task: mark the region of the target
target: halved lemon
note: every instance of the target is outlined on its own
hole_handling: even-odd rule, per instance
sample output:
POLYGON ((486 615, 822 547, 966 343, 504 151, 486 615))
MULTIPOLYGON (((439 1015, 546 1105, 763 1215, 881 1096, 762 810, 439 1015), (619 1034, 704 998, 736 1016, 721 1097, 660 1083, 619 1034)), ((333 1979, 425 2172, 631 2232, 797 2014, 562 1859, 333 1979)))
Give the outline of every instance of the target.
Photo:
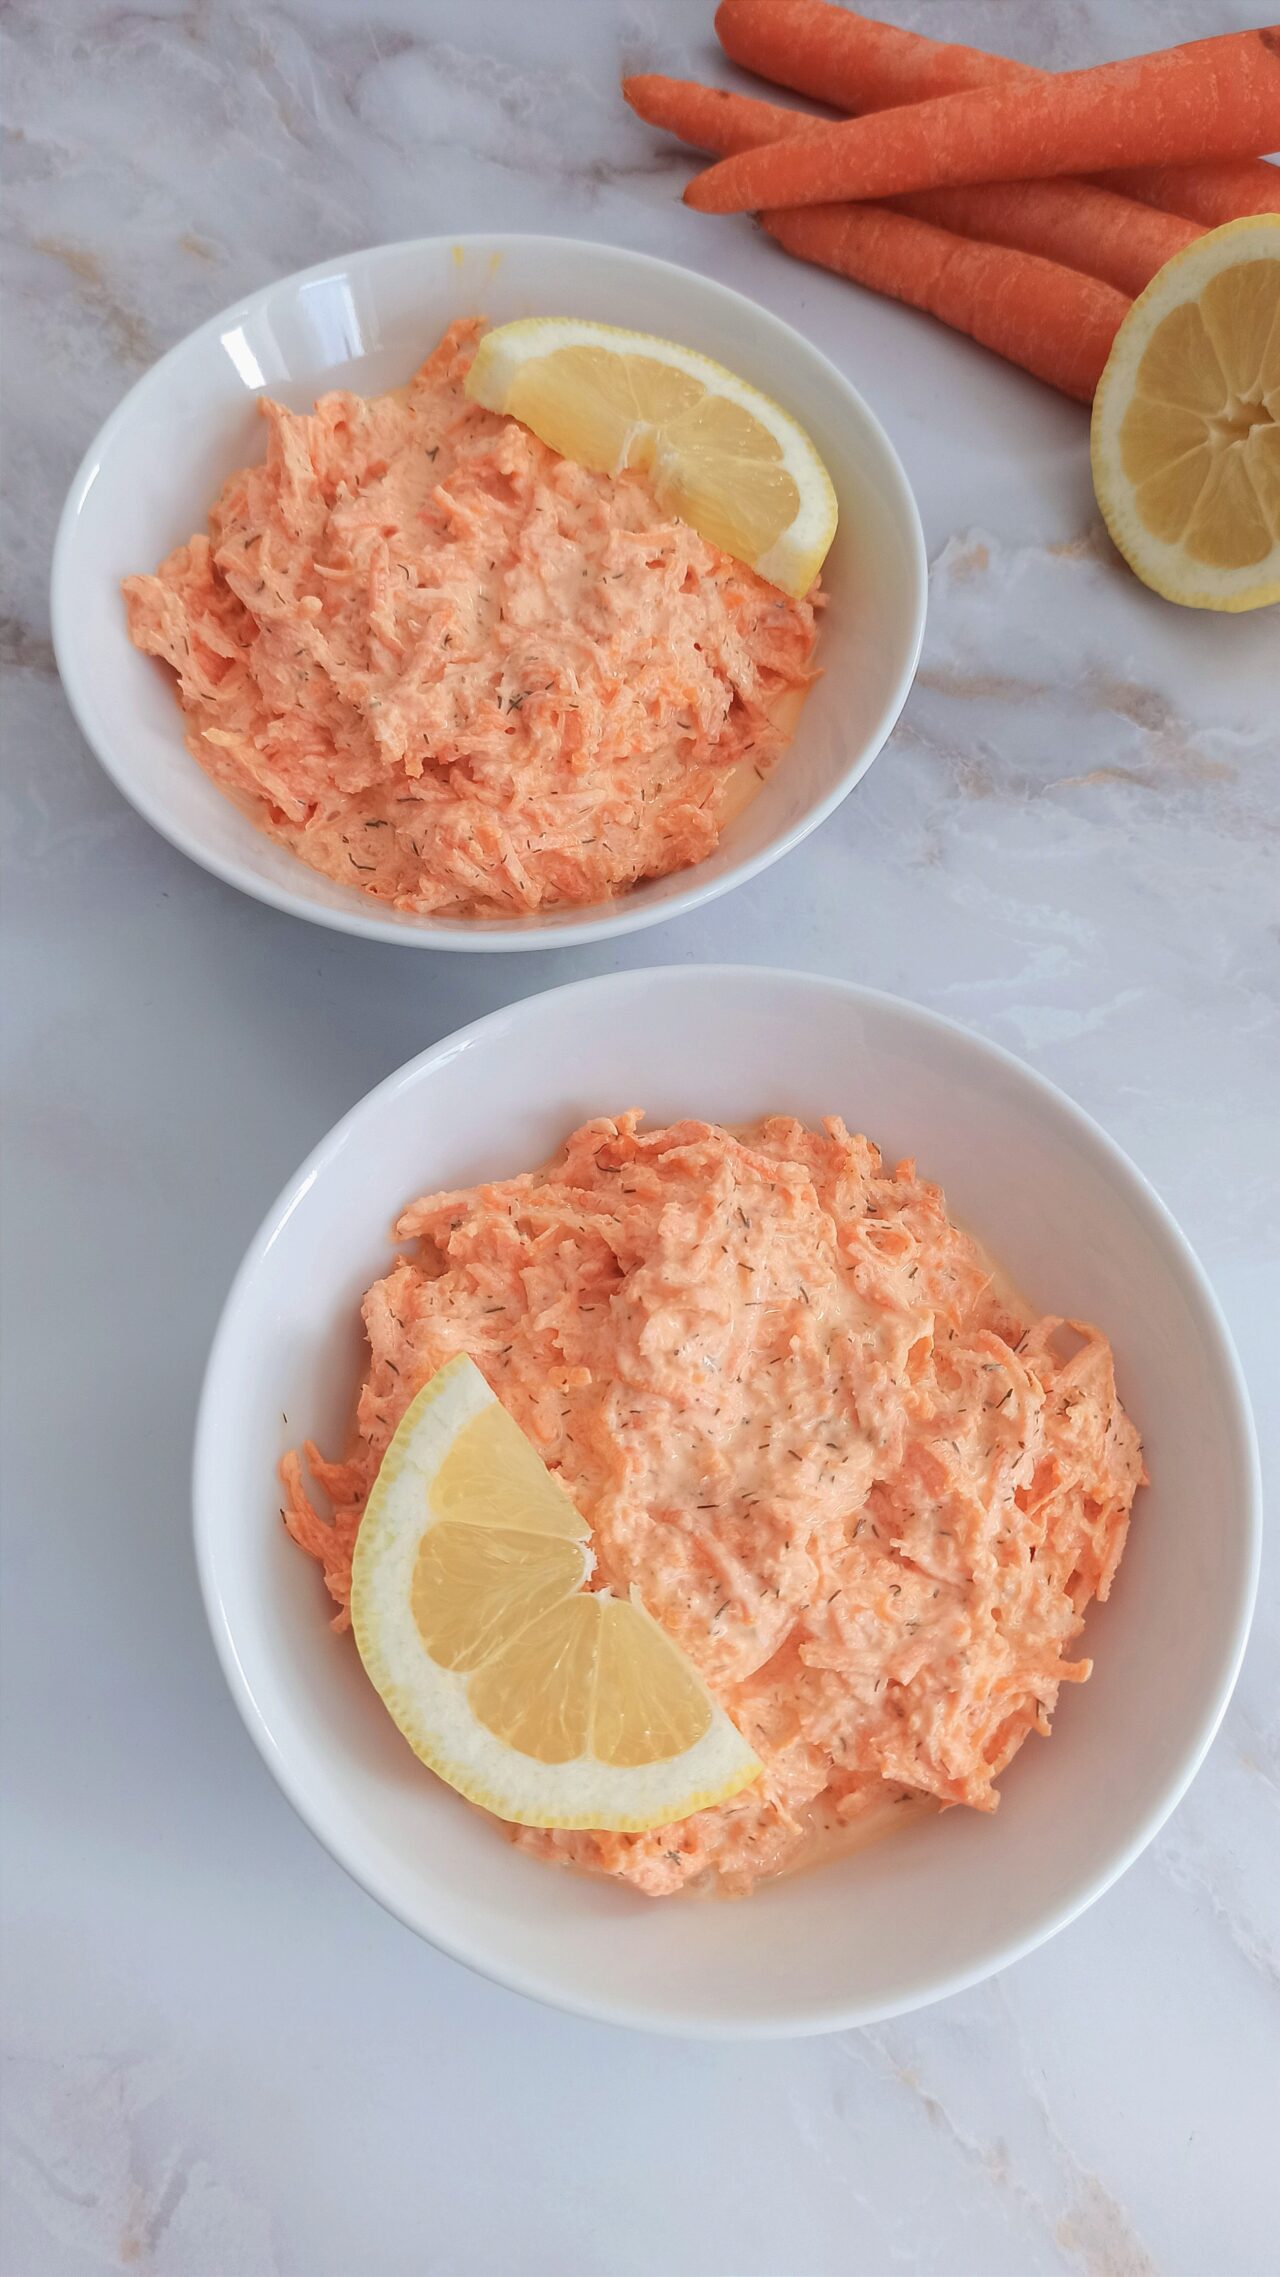
POLYGON ((514 321, 484 335, 468 375, 465 391, 488 409, 520 420, 552 449, 595 471, 617 474, 629 468, 646 474, 661 506, 793 596, 805 594, 822 566, 837 526, 837 501, 829 475, 809 436, 778 404, 710 358, 665 339, 586 321, 549 317, 514 321))
POLYGON ((384 1457, 358 1533, 351 1594, 352 1625, 364 1667, 399 1729, 422 1761, 464 1796, 506 1820, 531 1825, 635 1831, 675 1821, 730 1796, 760 1774, 761 1764, 684 1656, 637 1601, 586 1588, 593 1564, 585 1520, 466 1356, 459 1356, 431 1379, 412 1401, 384 1457))
POLYGON ((1163 596, 1186 605, 1238 612, 1280 601, 1280 214, 1245 217, 1205 235, 1165 265, 1134 303, 1117 334, 1094 399, 1091 448, 1095 494, 1114 542, 1140 578, 1163 596))

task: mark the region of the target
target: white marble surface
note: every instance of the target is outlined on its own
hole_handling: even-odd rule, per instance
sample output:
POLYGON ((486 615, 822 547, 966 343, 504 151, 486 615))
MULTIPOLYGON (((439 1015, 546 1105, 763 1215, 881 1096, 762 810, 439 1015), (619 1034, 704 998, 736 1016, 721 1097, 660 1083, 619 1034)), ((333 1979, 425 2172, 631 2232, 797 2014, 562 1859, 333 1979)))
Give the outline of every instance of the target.
MULTIPOLYGON (((353 1098, 424 1043, 504 998, 616 962, 759 957, 857 976, 944 1009, 1019 1052, 1095 1112, 1151 1176, 1199 1247, 1234 1325, 1276 1477, 1278 1023, 1280 651, 1275 621, 1182 616, 1135 587, 1097 540, 1082 413, 920 320, 792 264, 743 224, 700 220, 676 202, 684 166, 619 107, 618 65, 711 71, 710 0, 196 0, 12 0, 7 28, 7 946, 8 1177, 3 2111, 9 2160, 0 2277, 143 2269, 159 2277, 623 2277, 1040 2277, 1261 2277, 1276 2267, 1280 1591, 1272 1556, 1245 1676, 1207 1765, 1169 1827, 1112 1894, 1048 1948, 978 1991, 874 2032, 737 2051, 649 2041, 542 2012, 438 1959, 350 1884, 295 1820, 253 1752, 217 1675, 197 1599, 188 1534, 187 1447, 206 1341, 238 1253, 287 1172, 353 1098), (97 422, 156 353, 242 290, 343 247, 484 225, 589 234, 670 256, 729 280, 800 325, 852 373, 887 423, 917 489, 936 569, 925 667, 898 734, 859 793, 790 862, 698 917, 602 950, 513 959, 428 958, 324 934, 234 896, 153 837, 101 776, 66 713, 47 648, 46 561, 62 491, 97 422)), ((999 6, 996 0, 900 0, 899 19, 1063 65, 1257 19, 1225 0, 999 6)))

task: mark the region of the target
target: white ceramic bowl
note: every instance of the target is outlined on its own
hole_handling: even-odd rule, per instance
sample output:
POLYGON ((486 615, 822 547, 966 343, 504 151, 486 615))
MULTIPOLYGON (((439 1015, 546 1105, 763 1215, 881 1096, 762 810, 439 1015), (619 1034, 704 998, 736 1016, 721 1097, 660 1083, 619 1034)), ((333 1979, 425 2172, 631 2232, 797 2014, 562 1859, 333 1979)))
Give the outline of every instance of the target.
POLYGON ((63 685, 84 735, 121 791, 158 830, 205 868, 266 903, 346 932, 433 949, 539 949, 621 934, 689 910, 748 878, 800 842, 843 798, 879 753, 902 708, 919 657, 928 575, 918 514, 900 462, 871 411, 840 372, 786 323, 732 290, 675 265, 607 245, 529 235, 410 241, 344 257, 273 284, 208 322, 164 357, 110 416, 75 476, 58 531, 52 578, 52 629, 63 685), (577 315, 671 336, 715 356, 783 402, 811 433, 834 478, 842 518, 824 575, 829 594, 818 652, 824 675, 810 694, 786 759, 706 861, 607 902, 504 922, 433 921, 388 910, 318 874, 256 829, 210 782, 187 753, 170 676, 129 644, 119 588, 123 575, 150 568, 198 528, 225 475, 263 454, 256 400, 265 392, 300 410, 334 386, 372 394, 405 380, 455 316, 480 312, 496 323, 535 313, 577 315))
POLYGON ((1061 1094, 1004 1053, 923 1010, 840 982, 746 968, 683 968, 622 973, 572 985, 498 1011, 411 1061, 349 1113, 296 1174, 250 1247, 215 1335, 194 1455, 196 1536, 208 1613, 227 1679, 257 1744, 294 1806, 341 1863, 403 1921, 446 1951, 510 1986, 596 2017, 692 2035, 786 2035, 867 2023, 964 1987, 1037 1945, 1097 1897, 1151 1838, 1194 1774, 1228 1701, 1248 1631, 1259 1549, 1260 1493, 1251 1419, 1229 1335, 1198 1263, 1157 1197, 1103 1133, 1061 1094), (1003 1779, 999 1813, 929 1817, 841 1862, 762 1888, 746 1902, 656 1901, 531 1860, 416 1762, 365 1679, 350 1641, 332 1635, 321 1580, 281 1528, 274 1470, 283 1448, 310 1434, 329 1450, 344 1444, 362 1359, 359 1298, 388 1262, 391 1217, 421 1192, 515 1172, 546 1159, 581 1118, 639 1104, 658 1122, 691 1114, 733 1122, 778 1109, 812 1119, 834 1112, 943 1182, 954 1216, 986 1243, 1034 1304, 1099 1321, 1114 1341, 1122 1394, 1143 1433, 1153 1482, 1141 1497, 1112 1602, 1089 1615, 1090 1684, 1064 1689, 1050 1743, 1026 1746, 1003 1779))

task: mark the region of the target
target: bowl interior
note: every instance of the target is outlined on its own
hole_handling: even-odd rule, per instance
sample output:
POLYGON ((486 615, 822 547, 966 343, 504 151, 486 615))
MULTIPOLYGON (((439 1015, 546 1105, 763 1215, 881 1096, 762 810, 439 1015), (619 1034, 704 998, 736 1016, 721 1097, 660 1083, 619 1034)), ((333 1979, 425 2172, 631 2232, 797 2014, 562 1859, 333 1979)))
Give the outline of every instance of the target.
POLYGON ((1256 1550, 1250 1427, 1230 1346, 1196 1264, 1143 1181, 1067 1101, 978 1040, 893 1000, 801 976, 696 969, 616 975, 525 1001, 409 1064, 339 1125, 273 1212, 234 1289, 211 1361, 197 1453, 197 1526, 210 1613, 229 1678, 260 1746, 303 1815, 353 1873, 416 1929, 492 1975, 575 2009, 677 2031, 786 2033, 873 2019, 972 1980, 1039 1940, 1097 1894, 1151 1834, 1193 1770, 1226 1702, 1246 1628, 1256 1550), (1097 1661, 1088 1686, 1064 1688, 1050 1745, 1027 1744, 1006 1777, 995 1817, 955 1811, 736 1904, 649 1900, 532 1862, 414 1762, 365 1681, 350 1642, 331 1635, 319 1576, 283 1536, 273 1475, 282 1449, 310 1434, 332 1451, 344 1443, 361 1356, 359 1297, 388 1259, 391 1215, 419 1192, 525 1168, 548 1156, 576 1120, 640 1102, 656 1122, 692 1113, 732 1121, 779 1109, 813 1119, 837 1111, 894 1157, 911 1152, 944 1184, 953 1214, 991 1248, 1034 1304, 1102 1323, 1114 1341, 1123 1396, 1144 1434, 1150 1471, 1111 1604, 1090 1614, 1084 1647, 1097 1661))
POLYGON ((543 238, 497 237, 387 246, 274 285, 185 340, 134 390, 104 430, 74 486, 54 568, 55 633, 63 675, 84 731, 127 796, 190 855, 266 899, 355 930, 468 947, 579 937, 593 915, 609 932, 666 915, 769 856, 820 815, 876 755, 906 695, 925 611, 923 551, 915 509, 895 454, 851 386, 788 326, 735 293, 673 265, 606 246, 543 238), (257 831, 209 782, 186 753, 168 675, 129 645, 118 588, 124 574, 150 568, 198 528, 223 478, 264 450, 256 400, 266 391, 300 411, 331 387, 373 393, 405 381, 455 316, 479 312, 495 323, 538 312, 576 315, 674 336, 715 356, 784 402, 811 432, 834 477, 842 524, 829 557, 821 652, 823 671, 786 760, 703 865, 640 887, 619 902, 499 924, 437 923, 383 909, 317 875, 257 831))

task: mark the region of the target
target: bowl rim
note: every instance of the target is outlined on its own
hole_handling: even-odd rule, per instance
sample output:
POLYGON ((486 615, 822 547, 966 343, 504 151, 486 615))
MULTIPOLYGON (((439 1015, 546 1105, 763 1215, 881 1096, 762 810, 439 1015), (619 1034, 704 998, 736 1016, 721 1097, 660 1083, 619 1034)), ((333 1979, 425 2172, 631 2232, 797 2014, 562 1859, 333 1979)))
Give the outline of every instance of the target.
POLYGON ((479 231, 390 241, 335 255, 255 288, 184 335, 138 378, 105 419, 76 469, 59 517, 52 555, 50 598, 52 642, 64 693, 84 740, 123 797, 162 837, 205 870, 263 904, 338 932, 406 947, 466 953, 545 951, 618 937, 677 918, 737 888, 789 853, 828 818, 878 757, 897 724, 919 666, 927 612, 928 558, 918 505, 899 455, 881 422, 854 384, 825 352, 773 309, 698 269, 610 242, 535 232, 479 231), (810 811, 756 853, 654 905, 587 905, 598 913, 551 927, 523 918, 476 926, 400 922, 360 908, 327 908, 312 900, 306 890, 250 874, 237 859, 209 847, 133 776, 111 733, 100 721, 93 689, 79 665, 69 593, 83 508, 103 461, 180 359, 258 314, 274 297, 376 261, 428 256, 441 246, 459 252, 550 248, 611 258, 655 274, 695 279, 708 292, 796 342, 851 405, 881 455, 909 558, 913 613, 902 666, 865 749, 810 811))
POLYGON ((225 1680, 259 1753, 303 1823, 348 1875, 406 1928, 479 1975, 556 2009, 606 2023, 702 2041, 780 2040, 860 2027, 902 2016, 963 1991, 1028 1955, 1080 1916, 1126 1872, 1176 1809, 1204 1761, 1234 1691, 1248 1641, 1258 1588, 1262 1535, 1262 1480, 1256 1429, 1244 1374, 1225 1315, 1204 1268, 1171 1212, 1145 1175, 1093 1117, 1029 1063, 959 1021, 891 993, 801 969, 720 963, 630 968, 571 981, 494 1009, 415 1054, 356 1101, 313 1148, 269 1208, 237 1269, 214 1331, 198 1403, 192 1462, 193 1523, 197 1568, 204 1608, 225 1680), (623 994, 658 981, 692 981, 716 983, 783 980, 823 996, 891 1013, 924 1034, 960 1037, 1006 1074, 1012 1073, 1101 1153, 1106 1167, 1154 1221, 1199 1308, 1222 1367, 1229 1408, 1227 1423, 1242 1455, 1244 1556, 1229 1648, 1201 1716, 1198 1737, 1135 1824, 1081 1891, 1057 1905, 1047 1905, 1022 1934, 1008 1940, 996 1957, 950 1971, 928 1989, 888 2004, 849 1999, 782 2017, 691 2018, 656 2001, 581 1997, 545 1971, 493 1953, 486 1945, 426 1929, 409 1905, 326 1828, 300 1777, 283 1757, 253 1695, 219 1588, 215 1542, 219 1531, 215 1421, 221 1372, 239 1331, 239 1310, 279 1230, 335 1156, 351 1143, 366 1115, 414 1087, 432 1065, 463 1050, 537 1001, 623 994))

